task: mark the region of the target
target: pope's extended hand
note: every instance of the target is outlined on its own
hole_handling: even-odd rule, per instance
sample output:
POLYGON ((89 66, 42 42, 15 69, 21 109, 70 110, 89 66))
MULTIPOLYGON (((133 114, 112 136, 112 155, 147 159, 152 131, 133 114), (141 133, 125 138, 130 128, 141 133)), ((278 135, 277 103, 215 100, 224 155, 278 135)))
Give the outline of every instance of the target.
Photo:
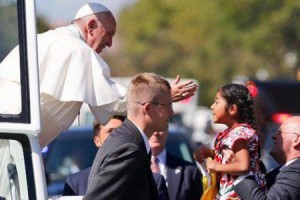
POLYGON ((188 98, 194 95, 195 95, 196 92, 198 87, 196 83, 193 82, 195 81, 189 80, 191 81, 186 81, 182 83, 178 83, 180 82, 180 77, 178 74, 176 78, 174 81, 171 85, 171 93, 173 102, 177 102, 188 98))

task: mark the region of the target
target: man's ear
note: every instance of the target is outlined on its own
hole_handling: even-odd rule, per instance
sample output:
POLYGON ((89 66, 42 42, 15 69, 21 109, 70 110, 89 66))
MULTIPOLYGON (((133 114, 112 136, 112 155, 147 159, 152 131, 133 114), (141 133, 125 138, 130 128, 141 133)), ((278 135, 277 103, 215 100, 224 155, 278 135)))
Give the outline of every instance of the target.
POLYGON ((92 19, 88 21, 87 26, 88 34, 92 34, 91 35, 93 34, 93 30, 97 27, 97 23, 95 19, 92 19))
POLYGON ((145 110, 142 110, 146 113, 148 113, 151 105, 150 103, 146 103, 143 108, 145 110))
POLYGON ((101 139, 100 136, 94 136, 94 142, 97 147, 100 147, 101 143, 101 139))
POLYGON ((299 134, 295 134, 296 136, 296 137, 293 141, 293 146, 299 149, 300 149, 300 135, 299 134))

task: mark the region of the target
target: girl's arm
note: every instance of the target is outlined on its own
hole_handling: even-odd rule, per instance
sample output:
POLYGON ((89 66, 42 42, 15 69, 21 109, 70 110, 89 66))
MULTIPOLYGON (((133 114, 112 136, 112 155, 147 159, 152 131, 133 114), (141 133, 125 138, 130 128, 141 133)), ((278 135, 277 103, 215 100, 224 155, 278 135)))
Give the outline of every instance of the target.
POLYGON ((233 146, 232 149, 235 155, 236 159, 230 163, 224 164, 217 163, 216 161, 212 160, 208 160, 206 161, 207 169, 211 170, 215 170, 217 172, 227 173, 229 174, 236 175, 245 174, 249 172, 250 170, 250 157, 248 149, 247 141, 242 139, 236 141, 233 146))

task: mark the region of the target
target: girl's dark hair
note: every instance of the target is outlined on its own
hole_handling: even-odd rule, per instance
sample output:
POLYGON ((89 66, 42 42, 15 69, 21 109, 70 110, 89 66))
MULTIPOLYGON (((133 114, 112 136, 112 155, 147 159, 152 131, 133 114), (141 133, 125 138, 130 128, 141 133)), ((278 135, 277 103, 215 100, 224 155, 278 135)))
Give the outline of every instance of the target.
POLYGON ((241 123, 248 123, 252 128, 256 129, 255 114, 254 112, 253 99, 247 87, 244 86, 239 84, 230 83, 230 84, 225 85, 219 89, 221 95, 225 100, 228 104, 229 106, 234 104, 237 106, 238 112, 237 120, 241 123))

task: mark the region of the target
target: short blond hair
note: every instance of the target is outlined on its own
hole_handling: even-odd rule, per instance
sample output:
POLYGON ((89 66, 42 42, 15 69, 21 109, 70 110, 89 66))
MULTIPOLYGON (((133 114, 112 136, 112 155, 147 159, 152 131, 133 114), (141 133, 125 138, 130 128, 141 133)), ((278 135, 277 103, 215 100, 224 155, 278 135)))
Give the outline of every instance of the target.
POLYGON ((127 95, 127 108, 129 112, 133 104, 155 101, 156 101, 164 94, 171 94, 171 87, 168 81, 164 78, 154 73, 150 73, 146 72, 145 73, 141 73, 136 75, 132 78, 128 88, 127 95))

